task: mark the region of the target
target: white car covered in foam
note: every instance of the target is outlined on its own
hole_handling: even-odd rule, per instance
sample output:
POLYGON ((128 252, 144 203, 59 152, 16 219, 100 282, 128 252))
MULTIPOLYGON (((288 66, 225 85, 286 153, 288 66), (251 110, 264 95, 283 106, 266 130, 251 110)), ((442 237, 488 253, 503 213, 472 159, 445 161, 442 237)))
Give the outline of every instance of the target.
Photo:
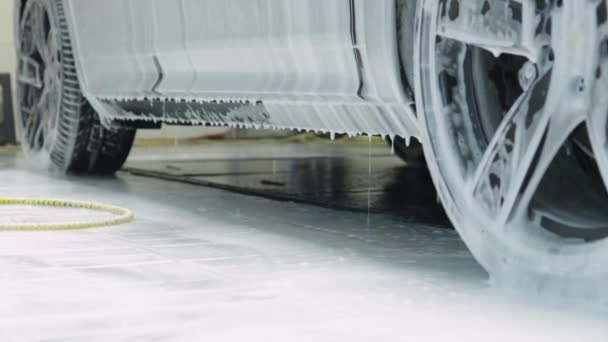
POLYGON ((496 280, 597 298, 608 284, 608 123, 608 1, 604 0, 101 0, 18 0, 16 8, 19 65, 17 93, 24 147, 29 155, 60 170, 83 173, 112 173, 121 167, 129 152, 136 128, 155 128, 165 123, 188 125, 223 125, 254 128, 301 129, 319 132, 377 135, 420 139, 438 191, 452 221, 476 257, 496 280))

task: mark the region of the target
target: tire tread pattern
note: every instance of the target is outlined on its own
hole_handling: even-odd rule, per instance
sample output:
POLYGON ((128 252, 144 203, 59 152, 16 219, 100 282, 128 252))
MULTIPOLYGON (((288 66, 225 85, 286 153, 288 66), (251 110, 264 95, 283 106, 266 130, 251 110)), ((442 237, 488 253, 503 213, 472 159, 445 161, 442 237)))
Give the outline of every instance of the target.
POLYGON ((112 174, 119 170, 127 159, 133 143, 136 130, 132 128, 115 125, 107 127, 101 124, 98 114, 88 102, 83 95, 80 88, 68 26, 62 0, 51 0, 60 36, 62 61, 61 59, 64 76, 62 91, 61 107, 57 125, 57 137, 51 149, 51 159, 53 163, 65 171, 88 174, 112 174))

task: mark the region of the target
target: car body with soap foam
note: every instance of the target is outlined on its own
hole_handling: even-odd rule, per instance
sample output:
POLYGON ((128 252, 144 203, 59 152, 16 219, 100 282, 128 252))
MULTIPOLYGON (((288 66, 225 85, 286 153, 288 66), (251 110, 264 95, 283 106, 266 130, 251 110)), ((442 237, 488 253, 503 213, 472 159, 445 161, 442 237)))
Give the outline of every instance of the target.
POLYGON ((477 259, 497 279, 516 284, 541 285, 561 291, 598 295, 608 281, 608 196, 605 188, 608 183, 608 13, 606 1, 548 0, 158 0, 18 0, 15 11, 18 58, 17 93, 23 144, 28 155, 57 169, 80 173, 114 173, 127 158, 137 128, 156 128, 163 124, 212 125, 254 128, 299 129, 320 132, 376 135, 419 139, 443 203, 453 223, 477 259))

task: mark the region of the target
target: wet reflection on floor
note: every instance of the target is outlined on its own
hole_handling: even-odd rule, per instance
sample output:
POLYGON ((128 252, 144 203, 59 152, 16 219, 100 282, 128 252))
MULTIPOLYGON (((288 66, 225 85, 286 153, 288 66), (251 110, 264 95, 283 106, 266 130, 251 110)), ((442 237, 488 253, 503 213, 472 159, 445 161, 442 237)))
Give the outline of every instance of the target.
MULTIPOLYGON (((157 158, 137 158, 137 154, 127 165, 126 170, 134 174, 184 182, 196 185, 216 187, 238 192, 271 198, 313 204, 325 207, 386 214, 400 217, 408 221, 447 227, 450 223, 437 199, 437 195, 426 166, 421 162, 406 164, 395 156, 384 146, 374 147, 370 157, 369 149, 358 147, 333 147, 328 155, 327 144, 312 145, 294 144, 284 148, 291 150, 292 155, 284 154, 274 158, 278 147, 266 144, 243 146, 232 144, 214 145, 214 150, 223 150, 221 159, 215 153, 205 154, 205 147, 191 158, 186 152, 183 158, 174 158, 176 154, 162 149, 157 149, 157 158), (243 155, 243 148, 252 153, 243 155)), ((194 148, 178 148, 181 151, 194 148)))

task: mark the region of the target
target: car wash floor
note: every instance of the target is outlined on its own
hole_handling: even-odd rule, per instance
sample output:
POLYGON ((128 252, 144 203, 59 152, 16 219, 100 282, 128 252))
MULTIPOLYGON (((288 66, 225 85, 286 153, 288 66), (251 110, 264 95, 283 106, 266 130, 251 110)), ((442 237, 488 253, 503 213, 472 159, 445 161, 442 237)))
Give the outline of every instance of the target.
MULTIPOLYGON (((0 196, 54 197, 103 202, 133 209, 137 219, 132 223, 114 227, 75 231, 45 232, 4 232, 0 236, 0 340, 89 341, 561 341, 608 341, 608 313, 600 308, 576 305, 557 299, 539 299, 535 293, 510 293, 490 286, 487 275, 475 261, 454 230, 450 228, 420 165, 404 165, 384 147, 296 144, 211 143, 206 145, 136 148, 124 171, 111 178, 64 177, 29 171, 19 152, 0 152, 0 196)), ((26 208, 32 216, 40 215, 39 208, 26 208)))

